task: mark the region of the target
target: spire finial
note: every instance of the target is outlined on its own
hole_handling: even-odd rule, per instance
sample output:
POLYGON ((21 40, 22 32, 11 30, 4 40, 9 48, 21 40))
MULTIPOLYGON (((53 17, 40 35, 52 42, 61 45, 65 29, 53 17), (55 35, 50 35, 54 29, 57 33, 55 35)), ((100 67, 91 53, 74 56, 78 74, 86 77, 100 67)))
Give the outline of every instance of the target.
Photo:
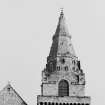
POLYGON ((63 8, 61 8, 61 15, 64 15, 63 10, 63 8))

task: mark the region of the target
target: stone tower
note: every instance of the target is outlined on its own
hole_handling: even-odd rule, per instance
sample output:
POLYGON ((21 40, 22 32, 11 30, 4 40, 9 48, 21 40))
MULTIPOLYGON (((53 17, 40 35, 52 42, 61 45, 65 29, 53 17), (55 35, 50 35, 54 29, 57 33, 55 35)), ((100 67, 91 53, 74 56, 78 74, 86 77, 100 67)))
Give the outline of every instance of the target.
POLYGON ((56 31, 53 37, 53 40, 50 52, 48 57, 47 58, 47 62, 46 67, 42 72, 42 78, 41 91, 41 95, 38 95, 37 98, 37 105, 90 105, 90 97, 86 96, 85 95, 85 74, 84 74, 82 69, 81 68, 80 62, 77 57, 73 48, 73 46, 71 40, 71 35, 70 35, 65 22, 65 19, 63 11, 62 10, 59 19, 59 21, 57 26, 56 31))

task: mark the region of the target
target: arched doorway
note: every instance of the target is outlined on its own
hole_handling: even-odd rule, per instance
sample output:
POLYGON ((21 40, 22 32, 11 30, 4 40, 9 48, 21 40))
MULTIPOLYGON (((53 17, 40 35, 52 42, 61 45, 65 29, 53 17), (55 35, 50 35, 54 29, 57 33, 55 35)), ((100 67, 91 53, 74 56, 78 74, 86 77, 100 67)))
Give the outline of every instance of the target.
POLYGON ((68 81, 64 80, 61 80, 58 85, 58 95, 61 96, 69 96, 69 85, 68 81))

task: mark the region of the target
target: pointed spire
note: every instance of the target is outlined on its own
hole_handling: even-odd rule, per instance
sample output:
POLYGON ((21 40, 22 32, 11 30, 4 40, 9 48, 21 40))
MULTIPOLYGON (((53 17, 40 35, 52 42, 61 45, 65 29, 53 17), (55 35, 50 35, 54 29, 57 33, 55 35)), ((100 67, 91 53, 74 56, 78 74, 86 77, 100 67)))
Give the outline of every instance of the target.
POLYGON ((61 9, 59 20, 56 30, 56 31, 53 37, 53 41, 50 52, 48 60, 51 56, 51 59, 56 57, 59 56, 65 56, 63 55, 67 56, 70 56, 75 57, 73 56, 77 57, 76 56, 71 40, 71 37, 68 30, 65 20, 63 9, 61 9))
POLYGON ((57 36, 64 35, 62 36, 67 36, 71 38, 71 37, 68 30, 65 20, 63 9, 62 7, 61 10, 58 24, 56 30, 54 37, 57 36))

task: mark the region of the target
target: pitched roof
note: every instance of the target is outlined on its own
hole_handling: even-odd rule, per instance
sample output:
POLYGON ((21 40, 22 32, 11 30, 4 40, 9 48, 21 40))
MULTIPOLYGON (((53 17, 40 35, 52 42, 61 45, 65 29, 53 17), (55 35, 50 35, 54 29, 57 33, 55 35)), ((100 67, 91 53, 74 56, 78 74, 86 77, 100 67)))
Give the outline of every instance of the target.
POLYGON ((0 105, 28 105, 26 103, 15 90, 16 89, 12 89, 14 88, 9 84, 8 84, 3 88, 4 89, 0 91, 0 105))

